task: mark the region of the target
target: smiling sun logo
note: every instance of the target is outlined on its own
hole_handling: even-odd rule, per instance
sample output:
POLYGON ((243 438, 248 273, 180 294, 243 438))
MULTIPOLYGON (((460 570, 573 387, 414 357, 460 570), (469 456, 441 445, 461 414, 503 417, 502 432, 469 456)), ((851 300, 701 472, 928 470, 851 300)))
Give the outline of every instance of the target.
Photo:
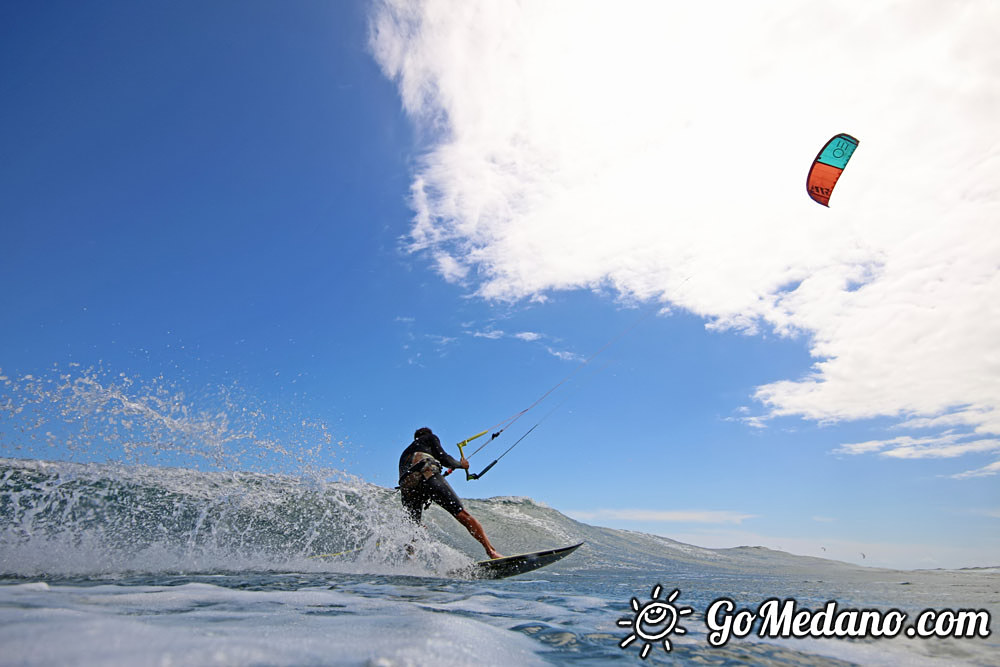
POLYGON ((618 627, 630 627, 633 631, 618 644, 623 650, 637 639, 643 640, 644 644, 639 655, 642 659, 646 658, 653 643, 661 641, 665 651, 669 653, 673 649, 668 637, 671 633, 686 634, 686 629, 678 624, 681 617, 692 613, 693 609, 689 607, 677 608, 673 603, 681 592, 676 588, 664 601, 658 600, 663 587, 658 584, 652 591, 651 600, 643 605, 634 597, 630 601, 635 614, 634 618, 622 618, 617 621, 618 627))

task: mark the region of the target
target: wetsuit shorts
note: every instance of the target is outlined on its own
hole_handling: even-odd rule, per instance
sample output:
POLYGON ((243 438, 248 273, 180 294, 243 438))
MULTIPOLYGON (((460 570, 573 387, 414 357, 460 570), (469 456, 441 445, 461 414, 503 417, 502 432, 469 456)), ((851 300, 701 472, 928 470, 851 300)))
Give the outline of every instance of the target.
POLYGON ((414 522, 420 523, 423 509, 433 502, 437 504, 454 516, 463 511, 462 503, 450 485, 441 474, 436 474, 428 479, 424 480, 413 489, 401 489, 401 499, 404 507, 414 522))

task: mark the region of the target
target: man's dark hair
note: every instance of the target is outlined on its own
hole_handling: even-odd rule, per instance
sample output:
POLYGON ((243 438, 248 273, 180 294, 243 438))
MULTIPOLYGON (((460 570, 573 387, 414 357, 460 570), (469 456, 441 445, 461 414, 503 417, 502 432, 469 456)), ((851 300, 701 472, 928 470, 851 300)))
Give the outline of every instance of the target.
POLYGON ((431 429, 427 427, 421 427, 416 430, 414 434, 414 440, 419 439, 423 437, 433 435, 431 429))

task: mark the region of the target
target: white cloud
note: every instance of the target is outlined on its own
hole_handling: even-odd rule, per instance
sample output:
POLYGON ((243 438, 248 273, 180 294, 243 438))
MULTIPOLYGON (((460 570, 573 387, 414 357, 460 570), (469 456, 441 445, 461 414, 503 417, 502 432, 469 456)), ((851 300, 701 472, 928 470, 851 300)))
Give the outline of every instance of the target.
POLYGON ((432 334, 428 334, 424 337, 433 342, 439 347, 444 347, 453 343, 457 341, 458 338, 441 335, 432 334))
POLYGON ((546 351, 553 356, 564 361, 584 361, 583 357, 575 353, 564 350, 560 350, 547 346, 546 351))
POLYGON ((755 515, 729 511, 707 510, 658 510, 636 509, 599 509, 595 510, 575 510, 566 512, 567 515, 579 520, 609 520, 655 522, 680 522, 717 524, 721 523, 740 524, 744 521, 755 517, 755 515))
POLYGON ((450 255, 446 253, 435 253, 435 260, 439 273, 450 282, 456 282, 465 278, 468 273, 469 269, 467 265, 460 262, 450 255))
POLYGON ((470 334, 474 337, 485 338, 491 340, 496 340, 504 337, 505 335, 503 330, 489 329, 488 330, 478 331, 474 331, 470 334))
MULTIPOLYGON (((544 341, 546 336, 540 333, 527 331, 509 334, 501 330, 491 328, 484 330, 473 330, 466 332, 474 337, 492 340, 498 340, 504 338, 512 338, 530 343, 534 343, 544 341)), ((549 345, 544 345, 546 352, 555 357, 564 361, 579 362, 585 359, 576 353, 568 351, 556 349, 549 345)))
POLYGON ((999 474, 1000 474, 1000 461, 996 461, 984 467, 955 474, 950 477, 955 479, 964 479, 993 476, 999 474))
MULTIPOLYGON (((416 121, 428 146, 413 180, 411 247, 429 252, 444 279, 474 280, 478 295, 490 299, 541 299, 551 290, 610 287, 624 298, 661 301, 705 317, 712 328, 773 329, 784 335, 805 334, 817 361, 811 375, 762 385, 756 394, 770 417, 797 415, 822 422, 891 416, 914 428, 962 428, 983 435, 1000 433, 1000 128, 1000 4, 856 0, 831 4, 778 0, 749 3, 576 3, 571 13, 562 2, 383 1, 373 15, 372 49, 384 72, 397 83, 406 110, 416 121), (860 146, 826 209, 810 201, 803 188, 807 166, 825 139, 843 130, 860 138, 860 146)), ((899 456, 975 450, 969 444, 942 449, 869 444, 872 451, 899 456)))
POLYGON ((882 454, 887 457, 909 459, 932 458, 954 458, 965 454, 1000 451, 1000 440, 979 440, 964 443, 918 446, 898 447, 882 454))
POLYGON ((952 432, 940 435, 917 438, 910 436, 902 436, 886 440, 877 440, 841 445, 834 453, 853 455, 876 453, 884 457, 903 459, 942 458, 952 458, 971 453, 979 453, 1000 451, 1000 440, 992 439, 963 440, 964 436, 952 432))

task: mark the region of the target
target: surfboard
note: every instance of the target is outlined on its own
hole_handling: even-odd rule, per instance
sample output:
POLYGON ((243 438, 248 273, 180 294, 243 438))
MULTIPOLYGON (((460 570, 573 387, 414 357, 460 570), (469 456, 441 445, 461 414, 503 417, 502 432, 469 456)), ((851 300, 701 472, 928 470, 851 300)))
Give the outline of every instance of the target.
POLYGON ((505 557, 497 559, 480 561, 466 568, 449 573, 452 576, 469 576, 479 579, 501 579, 532 571, 556 562, 569 555, 584 543, 577 544, 560 548, 505 557))

